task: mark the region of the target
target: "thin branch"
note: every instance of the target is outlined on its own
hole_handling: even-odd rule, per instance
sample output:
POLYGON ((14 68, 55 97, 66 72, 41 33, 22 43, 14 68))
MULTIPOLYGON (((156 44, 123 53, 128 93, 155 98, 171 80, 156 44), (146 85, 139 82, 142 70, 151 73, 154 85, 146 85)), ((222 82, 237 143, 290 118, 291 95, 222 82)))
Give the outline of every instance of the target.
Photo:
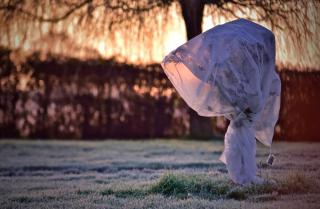
POLYGON ((21 12, 21 13, 26 15, 33 19, 38 20, 44 22, 50 22, 55 23, 63 20, 67 18, 71 15, 76 11, 80 9, 85 6, 93 0, 86 0, 82 2, 69 9, 69 10, 62 15, 58 17, 47 18, 39 15, 37 15, 25 9, 12 5, 0 6, 0 10, 5 10, 15 12, 13 11, 21 12))

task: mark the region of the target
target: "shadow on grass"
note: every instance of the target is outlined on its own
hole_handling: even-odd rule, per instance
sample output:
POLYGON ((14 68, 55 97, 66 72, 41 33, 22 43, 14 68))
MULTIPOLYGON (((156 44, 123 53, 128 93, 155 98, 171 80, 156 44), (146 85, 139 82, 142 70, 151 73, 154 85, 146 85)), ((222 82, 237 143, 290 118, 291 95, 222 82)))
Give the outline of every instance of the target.
POLYGON ((304 175, 298 174, 293 174, 279 179, 276 184, 270 183, 265 183, 261 185, 257 185, 251 184, 247 186, 240 186, 233 183, 228 178, 220 179, 214 179, 204 175, 192 175, 165 173, 158 181, 143 188, 137 188, 115 189, 108 188, 100 192, 101 195, 113 195, 120 198, 135 197, 144 197, 153 194, 161 194, 168 197, 173 197, 183 199, 191 197, 196 197, 206 199, 233 199, 237 200, 254 199, 262 198, 266 200, 274 199, 274 197, 282 194, 301 193, 310 191, 313 186, 316 186, 315 182, 311 182, 311 179, 307 179, 304 175))
POLYGON ((27 196, 19 196, 21 197, 17 197, 9 198, 10 201, 21 203, 25 203, 38 202, 42 202, 47 201, 45 202, 56 200, 56 197, 52 196, 31 197, 27 196))

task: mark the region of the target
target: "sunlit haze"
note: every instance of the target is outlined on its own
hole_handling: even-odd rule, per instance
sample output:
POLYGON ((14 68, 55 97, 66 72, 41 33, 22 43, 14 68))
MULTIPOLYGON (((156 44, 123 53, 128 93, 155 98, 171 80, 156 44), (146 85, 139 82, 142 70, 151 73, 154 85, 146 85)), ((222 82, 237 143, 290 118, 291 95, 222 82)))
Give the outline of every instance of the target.
MULTIPOLYGON (((179 8, 177 4, 173 4, 170 9, 166 23, 164 21, 161 13, 156 16, 157 25, 152 25, 151 29, 145 27, 143 32, 139 34, 139 29, 136 27, 129 28, 129 32, 121 29, 110 31, 101 28, 102 26, 93 22, 87 26, 85 31, 77 25, 77 16, 67 22, 62 21, 54 26, 54 32, 50 28, 49 23, 36 23, 31 29, 26 25, 16 24, 11 26, 11 32, 4 36, 0 37, 0 44, 12 48, 21 48, 26 52, 38 51, 49 52, 66 56, 81 58, 94 58, 98 57, 105 58, 109 58, 113 57, 121 62, 140 64, 159 63, 167 53, 186 42, 186 32, 184 22, 179 12, 179 8)), ((315 53, 319 48, 320 39, 315 32, 314 38, 303 41, 303 46, 298 49, 294 45, 284 32, 275 31, 277 47, 277 65, 299 68, 309 67, 315 69, 320 69, 320 60, 315 53)), ((234 19, 226 19, 222 17, 218 19, 213 19, 212 15, 206 9, 202 27, 204 32, 205 31, 217 25, 234 19)), ((94 14, 99 15, 99 10, 94 14)), ((315 25, 313 31, 317 30, 315 25)))

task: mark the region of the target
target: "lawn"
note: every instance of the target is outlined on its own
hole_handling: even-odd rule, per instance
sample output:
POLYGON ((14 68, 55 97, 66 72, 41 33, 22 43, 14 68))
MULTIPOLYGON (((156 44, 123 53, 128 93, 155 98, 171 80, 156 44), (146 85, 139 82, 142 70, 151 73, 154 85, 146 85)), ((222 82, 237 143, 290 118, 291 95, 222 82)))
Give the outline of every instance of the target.
POLYGON ((320 208, 320 143, 292 143, 278 142, 273 144, 273 152, 276 157, 275 164, 271 167, 264 164, 270 150, 259 144, 257 151, 257 163, 259 167, 259 175, 276 181, 276 184, 267 184, 259 186, 252 185, 243 187, 233 184, 228 178, 226 168, 218 159, 223 149, 223 141, 169 140, 112 140, 88 142, 84 141, 43 141, 1 140, 0 145, 0 208, 66 208, 70 209, 91 208, 137 209, 150 208, 162 208, 166 209, 181 208, 267 208, 306 209, 320 208))

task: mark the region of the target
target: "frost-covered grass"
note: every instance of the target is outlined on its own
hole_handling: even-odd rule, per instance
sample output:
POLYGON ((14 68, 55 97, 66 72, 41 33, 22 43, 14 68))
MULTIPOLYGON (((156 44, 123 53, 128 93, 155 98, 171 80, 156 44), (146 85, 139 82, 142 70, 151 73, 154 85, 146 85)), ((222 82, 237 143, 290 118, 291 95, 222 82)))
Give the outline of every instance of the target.
POLYGON ((269 167, 264 163, 268 155, 268 149, 259 144, 257 152, 257 162, 259 166, 259 175, 265 178, 274 180, 277 184, 269 183, 260 186, 250 185, 243 187, 233 184, 228 177, 225 166, 217 160, 223 149, 222 141, 166 140, 133 141, 129 140, 121 141, 111 140, 99 142, 69 141, 36 141, 2 140, 0 144, 0 208, 122 208, 226 208, 319 208, 320 202, 320 143, 275 143, 273 149, 276 159, 274 166, 269 167))
POLYGON ((167 197, 173 197, 183 199, 191 197, 197 197, 203 199, 226 199, 245 200, 256 195, 266 194, 267 195, 273 194, 271 197, 275 195, 292 194, 311 191, 312 188, 316 189, 317 182, 312 179, 308 179, 303 175, 299 174, 289 175, 277 180, 277 182, 267 182, 259 185, 251 184, 244 186, 236 185, 226 178, 222 180, 215 177, 211 178, 208 176, 202 174, 198 175, 193 175, 166 173, 157 181, 147 187, 134 188, 130 187, 116 189, 108 188, 100 192, 103 195, 113 195, 117 197, 127 198, 130 197, 142 197, 154 194, 161 194, 167 197))

